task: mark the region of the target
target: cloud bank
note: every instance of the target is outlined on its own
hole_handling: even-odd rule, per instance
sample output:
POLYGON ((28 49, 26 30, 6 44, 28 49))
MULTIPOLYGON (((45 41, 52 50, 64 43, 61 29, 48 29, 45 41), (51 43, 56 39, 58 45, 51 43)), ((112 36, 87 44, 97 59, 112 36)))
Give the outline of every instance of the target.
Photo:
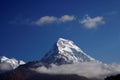
POLYGON ((87 15, 83 18, 85 19, 80 20, 79 22, 85 26, 85 27, 89 29, 92 28, 96 28, 98 25, 103 24, 106 22, 104 21, 102 16, 99 16, 92 18, 89 16, 87 15))
POLYGON ((112 64, 110 65, 104 64, 100 62, 82 62, 84 63, 73 64, 69 64, 58 66, 52 64, 52 67, 51 68, 47 68, 43 66, 41 67, 36 68, 36 69, 33 68, 31 69, 41 73, 57 74, 76 74, 81 76, 85 76, 89 78, 104 78, 110 75, 116 74, 120 73, 120 65, 116 64, 112 64))
POLYGON ((0 63, 0 72, 3 71, 8 71, 13 69, 13 68, 10 64, 6 63, 0 63))

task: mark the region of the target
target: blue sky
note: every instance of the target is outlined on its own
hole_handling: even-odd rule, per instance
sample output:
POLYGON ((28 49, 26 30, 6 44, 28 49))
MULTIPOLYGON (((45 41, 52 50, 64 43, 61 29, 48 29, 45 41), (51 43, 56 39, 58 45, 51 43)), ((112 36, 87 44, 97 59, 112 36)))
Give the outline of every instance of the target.
POLYGON ((0 56, 14 57, 18 59, 22 59, 26 61, 39 60, 43 57, 43 55, 51 49, 56 40, 60 37, 72 40, 73 41, 85 52, 89 55, 97 59, 106 63, 120 63, 120 10, 120 1, 118 0, 1 0, 0 3, 0 56))

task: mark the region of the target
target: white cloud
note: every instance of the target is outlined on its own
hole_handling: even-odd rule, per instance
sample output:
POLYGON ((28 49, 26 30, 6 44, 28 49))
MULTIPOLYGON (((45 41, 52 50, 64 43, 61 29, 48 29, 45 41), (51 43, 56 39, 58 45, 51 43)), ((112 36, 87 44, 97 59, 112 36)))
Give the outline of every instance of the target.
POLYGON ((89 78, 104 78, 111 75, 120 73, 120 65, 116 64, 112 64, 110 65, 109 63, 109 65, 101 63, 102 62, 83 62, 85 63, 71 64, 67 64, 59 66, 53 65, 51 66, 53 67, 48 68, 44 67, 44 66, 36 68, 37 69, 31 69, 41 73, 42 71, 42 73, 55 74, 76 74, 81 76, 85 76, 89 78))
POLYGON ((57 17, 51 16, 45 16, 43 17, 42 17, 35 22, 36 25, 40 25, 44 24, 53 23, 57 21, 58 20, 57 17))
POLYGON ((60 17, 62 18, 58 19, 62 22, 66 22, 75 20, 75 17, 73 16, 68 15, 64 15, 60 17))
POLYGON ((50 16, 44 16, 37 20, 33 22, 34 24, 39 25, 47 24, 56 23, 60 23, 67 22, 75 20, 75 17, 73 16, 68 15, 64 15, 62 16, 59 18, 60 17, 50 16))
POLYGON ((89 28, 94 28, 98 26, 100 24, 104 24, 105 22, 103 19, 103 17, 99 16, 92 18, 90 16, 86 15, 84 19, 80 20, 80 23, 84 25, 85 27, 91 29, 89 28))
POLYGON ((13 68, 10 64, 6 63, 0 63, 0 71, 8 71, 13 69, 13 68))

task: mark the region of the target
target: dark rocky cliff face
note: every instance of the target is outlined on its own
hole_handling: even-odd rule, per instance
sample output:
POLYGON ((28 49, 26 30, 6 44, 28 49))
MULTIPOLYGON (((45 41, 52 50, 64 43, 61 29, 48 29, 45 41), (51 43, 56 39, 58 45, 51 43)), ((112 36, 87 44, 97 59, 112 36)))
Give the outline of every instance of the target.
POLYGON ((104 80, 120 80, 120 74, 117 75, 108 77, 104 80))

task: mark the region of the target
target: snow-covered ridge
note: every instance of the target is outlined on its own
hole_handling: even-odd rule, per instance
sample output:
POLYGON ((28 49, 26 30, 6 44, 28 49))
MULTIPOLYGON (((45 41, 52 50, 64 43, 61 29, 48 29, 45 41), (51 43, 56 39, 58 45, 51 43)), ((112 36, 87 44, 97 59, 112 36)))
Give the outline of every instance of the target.
POLYGON ((16 60, 15 58, 11 58, 11 59, 4 56, 0 56, 0 70, 9 70, 17 68, 19 65, 25 64, 25 62, 21 60, 16 60))
POLYGON ((61 38, 59 38, 57 42, 55 44, 52 50, 51 50, 43 57, 42 61, 44 61, 51 64, 51 63, 55 64, 53 63, 58 64, 67 64, 76 63, 83 62, 94 61, 96 60, 85 53, 76 45, 75 45, 73 41, 61 38))

